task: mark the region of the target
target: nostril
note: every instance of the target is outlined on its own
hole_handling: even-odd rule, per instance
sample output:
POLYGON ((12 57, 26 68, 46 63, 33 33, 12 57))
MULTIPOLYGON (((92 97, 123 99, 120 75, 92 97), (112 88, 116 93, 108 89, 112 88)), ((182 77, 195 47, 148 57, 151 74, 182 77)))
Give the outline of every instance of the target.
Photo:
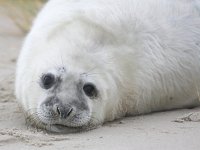
POLYGON ((73 108, 70 108, 67 114, 65 115, 67 116, 71 116, 69 115, 73 112, 73 108))
POLYGON ((73 108, 64 107, 66 108, 62 107, 56 106, 54 110, 55 110, 55 112, 60 118, 65 119, 71 115, 73 111, 73 108))
POLYGON ((58 106, 56 110, 58 114, 59 116, 61 113, 60 109, 59 108, 58 106))

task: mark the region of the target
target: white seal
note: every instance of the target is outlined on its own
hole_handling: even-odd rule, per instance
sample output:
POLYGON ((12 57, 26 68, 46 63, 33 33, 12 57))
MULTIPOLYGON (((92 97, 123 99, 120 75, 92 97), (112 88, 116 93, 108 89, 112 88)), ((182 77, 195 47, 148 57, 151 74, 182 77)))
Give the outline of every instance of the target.
POLYGON ((48 130, 52 131, 61 132, 67 128, 74 129, 88 129, 96 127, 107 121, 111 121, 118 118, 129 115, 145 114, 150 112, 181 108, 191 107, 199 105, 198 96, 200 84, 200 3, 197 1, 177 0, 175 1, 167 0, 68 0, 50 0, 39 14, 35 21, 33 26, 26 39, 18 60, 16 78, 16 96, 24 111, 27 115, 27 119, 32 123, 40 127, 44 127, 48 130))

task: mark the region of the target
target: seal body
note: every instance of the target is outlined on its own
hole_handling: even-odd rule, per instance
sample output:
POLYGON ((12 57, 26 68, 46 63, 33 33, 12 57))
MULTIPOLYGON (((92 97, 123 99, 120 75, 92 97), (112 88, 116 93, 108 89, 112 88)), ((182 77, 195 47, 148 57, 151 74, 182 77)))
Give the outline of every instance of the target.
POLYGON ((111 121, 118 118, 128 115, 132 115, 143 114, 157 111, 198 106, 199 104, 198 96, 200 84, 200 6, 199 0, 125 0, 55 0, 50 0, 38 15, 31 30, 26 39, 18 60, 16 78, 16 95, 19 102, 30 120, 38 126, 45 127, 49 130, 59 132, 66 128, 81 129, 87 129, 95 127, 107 121, 111 121))

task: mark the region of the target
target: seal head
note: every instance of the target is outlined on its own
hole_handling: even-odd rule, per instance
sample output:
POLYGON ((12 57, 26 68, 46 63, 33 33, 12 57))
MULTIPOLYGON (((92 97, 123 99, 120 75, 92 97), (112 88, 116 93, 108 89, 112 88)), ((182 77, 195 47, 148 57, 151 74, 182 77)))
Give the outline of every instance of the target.
POLYGON ((80 127, 88 125, 89 122, 91 117, 91 110, 88 101, 91 100, 95 100, 98 96, 98 91, 96 87, 93 83, 86 83, 82 80, 78 79, 77 82, 74 78, 74 76, 69 76, 71 75, 66 76, 66 72, 65 68, 60 68, 55 71, 49 72, 45 74, 43 74, 41 78, 39 83, 41 88, 44 89, 45 94, 46 92, 46 96, 44 99, 39 105, 37 109, 38 118, 45 124, 57 125, 61 125, 69 127, 80 127))

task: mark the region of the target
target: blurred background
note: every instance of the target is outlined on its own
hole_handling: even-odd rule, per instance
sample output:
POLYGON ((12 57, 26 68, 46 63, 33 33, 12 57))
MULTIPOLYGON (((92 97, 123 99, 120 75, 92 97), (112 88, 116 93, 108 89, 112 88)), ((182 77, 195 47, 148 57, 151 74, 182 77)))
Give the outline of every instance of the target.
POLYGON ((33 20, 46 1, 47 0, 0 0, 0 110, 3 117, 0 116, 0 129, 7 127, 12 127, 12 119, 18 119, 21 115, 19 110, 18 112, 18 106, 15 100, 14 92, 14 88, 15 74, 17 58, 19 55, 20 50, 23 44, 24 38, 27 33, 30 29, 33 20), (7 121, 10 120, 10 124, 9 121, 7 121))
POLYGON ((0 26, 1 30, 5 30, 1 28, 4 28, 9 27, 9 24, 13 23, 18 29, 21 33, 25 33, 24 34, 28 32, 32 23, 33 18, 35 17, 37 13, 43 5, 47 0, 0 0, 0 20, 5 19, 10 21, 10 23, 6 24, 5 23, 1 21, 0 26), (5 27, 2 27, 3 26, 5 27))

